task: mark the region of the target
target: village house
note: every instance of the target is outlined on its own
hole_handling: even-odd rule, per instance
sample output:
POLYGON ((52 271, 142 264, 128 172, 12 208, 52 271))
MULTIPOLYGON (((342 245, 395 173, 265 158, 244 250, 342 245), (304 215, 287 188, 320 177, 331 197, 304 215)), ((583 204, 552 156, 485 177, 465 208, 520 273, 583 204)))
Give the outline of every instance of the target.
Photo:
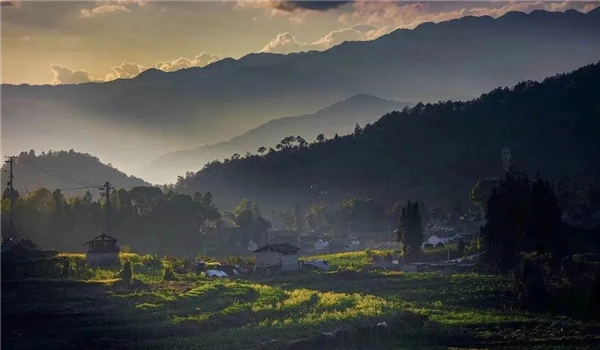
POLYGON ((284 272, 289 271, 296 271, 300 269, 298 258, 298 254, 299 248, 293 245, 286 243, 280 244, 270 244, 262 247, 254 251, 256 259, 256 269, 265 269, 284 272))
POLYGON ((117 245, 117 239, 104 233, 83 244, 88 246, 88 251, 86 255, 86 263, 90 266, 113 266, 120 265, 119 256, 119 248, 117 245))

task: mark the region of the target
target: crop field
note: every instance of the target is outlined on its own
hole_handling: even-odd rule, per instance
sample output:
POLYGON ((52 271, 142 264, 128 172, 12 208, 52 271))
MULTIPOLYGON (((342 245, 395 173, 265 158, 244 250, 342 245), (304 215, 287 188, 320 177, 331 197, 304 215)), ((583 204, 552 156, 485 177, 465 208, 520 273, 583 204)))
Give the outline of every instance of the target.
POLYGON ((333 271, 288 273, 269 277, 251 274, 225 279, 209 279, 201 275, 189 274, 168 282, 162 280, 163 269, 151 270, 142 265, 143 257, 131 255, 135 280, 131 286, 125 286, 118 280, 118 270, 93 270, 83 278, 61 279, 35 279, 2 281, 2 347, 7 349, 290 349, 597 349, 600 342, 600 324, 546 314, 531 314, 514 310, 511 305, 510 283, 508 277, 474 274, 443 275, 435 273, 365 272, 359 268, 365 261, 365 252, 354 252, 321 257, 338 266, 333 271), (569 326, 559 331, 551 326, 555 320, 561 320, 569 326))

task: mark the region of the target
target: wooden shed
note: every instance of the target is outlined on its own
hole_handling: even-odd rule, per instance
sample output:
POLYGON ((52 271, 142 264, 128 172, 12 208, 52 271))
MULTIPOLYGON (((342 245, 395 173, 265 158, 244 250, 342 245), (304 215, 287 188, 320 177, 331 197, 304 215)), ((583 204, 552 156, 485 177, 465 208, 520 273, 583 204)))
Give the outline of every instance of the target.
POLYGON ((286 243, 280 244, 269 244, 254 251, 256 259, 256 269, 272 269, 278 271, 296 271, 300 269, 298 259, 299 255, 298 254, 299 248, 293 245, 286 243))
POLYGON ((86 261, 89 266, 113 266, 120 265, 119 256, 119 248, 117 245, 117 239, 104 233, 83 244, 88 246, 88 251, 86 255, 86 261))

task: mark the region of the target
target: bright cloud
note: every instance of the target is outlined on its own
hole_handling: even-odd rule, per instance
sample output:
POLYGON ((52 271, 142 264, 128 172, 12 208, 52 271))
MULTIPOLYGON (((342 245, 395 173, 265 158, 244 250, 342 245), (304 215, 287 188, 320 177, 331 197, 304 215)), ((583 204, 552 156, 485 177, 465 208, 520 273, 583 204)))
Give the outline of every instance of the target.
POLYGON ((440 3, 410 3, 379 1, 358 1, 353 3, 353 11, 339 16, 338 21, 347 25, 358 23, 365 23, 383 27, 390 26, 396 28, 413 28, 425 22, 432 22, 437 23, 467 16, 484 16, 499 17, 511 11, 516 11, 528 13, 535 10, 560 11, 571 9, 576 9, 584 12, 588 12, 597 7, 599 3, 587 3, 567 1, 561 2, 530 1, 518 2, 513 1, 503 2, 476 3, 472 8, 465 5, 468 3, 460 3, 461 7, 439 9, 440 3))
POLYGON ((51 69, 54 75, 53 79, 52 84, 78 84, 96 81, 94 77, 88 72, 84 70, 72 70, 61 65, 50 65, 50 69, 51 69))
MULTIPOLYGON (((125 61, 119 65, 110 67, 110 72, 106 74, 105 79, 98 79, 88 72, 84 70, 75 70, 59 65, 51 65, 50 68, 54 74, 54 78, 51 84, 79 84, 89 82, 94 82, 111 81, 117 79, 130 79, 135 77, 149 68, 137 63, 125 61)), ((172 61, 160 61, 153 67, 168 72, 172 72, 181 69, 196 67, 204 67, 223 58, 219 55, 204 52, 192 58, 181 57, 172 61)))
POLYGON ((139 64, 134 63, 125 61, 120 65, 111 67, 112 72, 107 74, 105 80, 108 81, 118 79, 128 79, 133 78, 142 72, 147 69, 147 68, 139 64))
POLYGON ((168 72, 176 71, 176 70, 194 67, 203 67, 207 65, 215 62, 223 58, 219 55, 203 52, 195 57, 190 59, 189 58, 181 57, 173 61, 160 61, 154 66, 158 69, 168 72))
POLYGON ((112 5, 103 5, 96 7, 92 9, 81 9, 81 16, 87 18, 88 18, 109 13, 130 12, 128 8, 123 5, 117 4, 112 5))
POLYGON ((311 43, 302 43, 292 34, 288 32, 280 34, 266 45, 260 52, 279 53, 287 54, 293 52, 298 52, 316 50, 326 50, 332 47, 347 41, 358 41, 371 40, 384 34, 389 33, 390 27, 379 27, 374 25, 364 24, 360 24, 350 27, 332 31, 325 36, 311 43))

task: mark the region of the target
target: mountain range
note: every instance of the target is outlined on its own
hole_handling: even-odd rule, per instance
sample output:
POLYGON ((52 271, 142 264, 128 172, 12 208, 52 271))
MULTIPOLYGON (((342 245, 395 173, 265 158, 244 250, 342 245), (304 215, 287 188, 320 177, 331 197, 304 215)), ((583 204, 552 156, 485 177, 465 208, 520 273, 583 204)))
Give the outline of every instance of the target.
POLYGON ((77 149, 111 159, 112 163, 129 173, 140 173, 141 166, 169 152, 226 141, 275 118, 311 113, 357 94, 368 94, 391 100, 413 102, 442 100, 458 96, 477 96, 496 87, 530 79, 541 79, 553 74, 572 70, 600 59, 600 8, 584 14, 573 10, 562 12, 534 11, 530 13, 510 12, 496 19, 489 17, 466 17, 436 24, 425 23, 412 30, 400 29, 372 41, 347 42, 322 52, 314 51, 288 55, 252 54, 238 60, 226 59, 201 68, 192 68, 170 73, 150 69, 133 79, 108 82, 58 86, 2 85, 3 149, 13 154, 23 149, 77 149))
POLYGON ((310 142, 320 134, 327 138, 332 137, 337 134, 341 135, 351 133, 356 124, 363 125, 373 122, 386 113, 396 110, 400 110, 412 104, 381 99, 370 95, 359 94, 320 110, 314 113, 300 116, 287 117, 275 119, 235 137, 228 141, 199 147, 195 149, 175 152, 162 156, 156 161, 148 179, 169 177, 175 180, 177 175, 181 175, 188 171, 196 171, 202 168, 204 164, 214 160, 222 160, 236 154, 255 153, 262 147, 266 147, 264 152, 271 148, 275 148, 279 141, 288 136, 300 136, 310 142))
POLYGON ((362 198, 370 198, 390 209, 396 201, 413 200, 452 208, 458 201, 468 202, 468 192, 478 180, 503 176, 502 150, 509 149, 511 166, 524 169, 532 175, 538 172, 543 178, 551 180, 567 176, 600 174, 600 65, 598 61, 569 73, 556 75, 539 82, 527 80, 508 88, 496 88, 476 99, 465 102, 446 101, 433 104, 420 103, 411 108, 386 114, 376 122, 363 128, 357 128, 352 134, 309 144, 291 143, 261 155, 253 155, 211 163, 198 172, 179 179, 175 189, 187 193, 210 190, 220 207, 231 208, 243 197, 257 203, 264 210, 279 210, 296 206, 304 207, 319 201, 333 206, 349 194, 362 198))

